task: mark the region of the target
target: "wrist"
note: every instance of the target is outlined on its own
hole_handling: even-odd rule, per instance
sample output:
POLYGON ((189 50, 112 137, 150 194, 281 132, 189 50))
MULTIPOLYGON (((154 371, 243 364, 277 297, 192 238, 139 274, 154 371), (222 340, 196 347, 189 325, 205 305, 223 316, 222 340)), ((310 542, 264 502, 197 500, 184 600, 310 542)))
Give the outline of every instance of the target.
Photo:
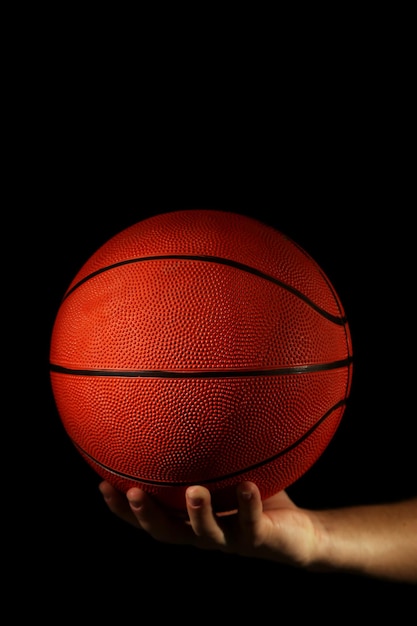
POLYGON ((314 540, 306 568, 312 571, 320 571, 324 572, 337 571, 345 571, 353 569, 351 564, 346 559, 347 554, 351 560, 353 553, 350 537, 344 537, 341 528, 342 520, 338 520, 338 511, 328 510, 321 511, 312 512, 312 518, 314 529, 314 540))

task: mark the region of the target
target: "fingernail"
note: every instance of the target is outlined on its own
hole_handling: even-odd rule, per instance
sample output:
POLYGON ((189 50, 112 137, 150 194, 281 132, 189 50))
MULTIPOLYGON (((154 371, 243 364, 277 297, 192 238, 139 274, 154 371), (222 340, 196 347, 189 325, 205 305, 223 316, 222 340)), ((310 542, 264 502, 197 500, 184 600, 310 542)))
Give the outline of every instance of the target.
POLYGON ((196 508, 201 506, 203 503, 203 499, 199 497, 194 496, 189 496, 188 499, 190 505, 196 508))
POLYGON ((110 500, 110 497, 104 492, 103 491, 100 485, 99 486, 99 490, 103 498, 106 502, 110 500))
POLYGON ((192 506, 196 508, 201 506, 203 503, 203 499, 202 497, 197 495, 193 495, 193 491, 189 491, 188 493, 187 491, 187 497, 188 503, 192 506))
POLYGON ((139 499, 133 495, 129 495, 129 493, 127 493, 127 498, 130 505, 137 510, 138 510, 141 508, 142 504, 140 500, 141 499, 139 499))
POLYGON ((242 498, 243 499, 247 501, 251 500, 253 496, 253 495, 251 491, 241 491, 240 494, 242 498))

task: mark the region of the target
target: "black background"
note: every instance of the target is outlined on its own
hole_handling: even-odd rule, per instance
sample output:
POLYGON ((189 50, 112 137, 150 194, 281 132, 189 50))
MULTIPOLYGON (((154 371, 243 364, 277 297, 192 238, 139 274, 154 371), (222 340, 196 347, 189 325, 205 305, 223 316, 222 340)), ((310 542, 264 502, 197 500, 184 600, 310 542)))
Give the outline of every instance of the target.
POLYGON ((68 615, 132 619, 240 619, 252 612, 256 619, 305 616, 333 622, 335 615, 373 615, 395 607, 398 618, 415 599, 415 587, 343 574, 319 574, 187 547, 159 544, 110 515, 97 489, 99 479, 77 454, 61 426, 50 388, 48 355, 52 327, 62 296, 76 272, 97 248, 120 230, 156 213, 187 208, 215 208, 249 214, 287 233, 318 261, 339 293, 351 327, 355 362, 351 398, 339 429, 321 459, 287 491, 300 506, 316 508, 393 501, 416 494, 415 411, 415 174, 409 157, 411 116, 407 88, 401 91, 395 71, 390 78, 397 97, 388 101, 385 64, 377 78, 367 70, 357 79, 325 72, 321 84, 314 69, 297 98, 285 89, 277 99, 264 91, 254 110, 243 84, 238 98, 229 99, 203 85, 181 98, 172 86, 158 98, 143 90, 135 97, 114 87, 116 72, 110 89, 105 70, 91 89, 86 74, 81 82, 49 71, 42 85, 35 71, 31 91, 39 101, 22 115, 24 141, 13 148, 21 161, 9 214, 16 219, 13 259, 19 259, 20 317, 15 306, 5 312, 18 327, 18 387, 14 397, 18 410, 16 441, 25 451, 19 478, 9 478, 20 502, 14 510, 21 557, 14 564, 13 575, 21 588, 38 590, 31 600, 33 613, 41 616, 68 615))

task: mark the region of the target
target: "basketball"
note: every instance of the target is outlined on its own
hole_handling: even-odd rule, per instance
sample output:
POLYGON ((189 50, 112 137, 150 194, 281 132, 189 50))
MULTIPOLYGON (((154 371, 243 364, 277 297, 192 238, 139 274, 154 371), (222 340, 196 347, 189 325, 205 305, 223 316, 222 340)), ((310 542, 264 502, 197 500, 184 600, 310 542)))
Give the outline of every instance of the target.
POLYGON ((158 214, 133 224, 104 243, 77 272, 61 301, 52 328, 50 351, 50 373, 53 396, 63 428, 80 454, 98 475, 123 492, 134 486, 144 489, 164 507, 184 514, 186 487, 199 483, 211 491, 214 511, 225 512, 236 508, 235 486, 245 480, 255 481, 264 500, 295 482, 320 458, 335 434, 346 408, 352 381, 352 346, 350 330, 341 301, 324 271, 302 247, 277 229, 242 214, 212 209, 190 209, 158 214))

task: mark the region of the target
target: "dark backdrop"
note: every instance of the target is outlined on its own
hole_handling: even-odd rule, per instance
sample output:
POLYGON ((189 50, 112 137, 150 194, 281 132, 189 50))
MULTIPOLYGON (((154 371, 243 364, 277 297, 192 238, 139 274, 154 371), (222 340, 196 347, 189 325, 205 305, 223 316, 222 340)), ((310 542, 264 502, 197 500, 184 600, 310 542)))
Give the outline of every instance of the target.
POLYGON ((271 25, 275 34, 266 37, 266 19, 250 29, 241 10, 230 19, 218 11, 204 38, 204 21, 214 14, 205 9, 204 20, 188 11, 182 30, 161 10, 157 20, 131 20, 133 29, 107 27, 100 10, 90 20, 82 13, 58 18, 18 19, 5 67, 12 79, 5 87, 3 183, 3 341, 12 358, 4 357, 4 464, 3 523, 12 526, 4 532, 4 593, 13 615, 55 624, 72 620, 100 623, 196 621, 299 621, 300 617, 326 622, 394 615, 397 623, 405 623, 415 612, 416 588, 337 574, 312 574, 276 564, 158 544, 111 516, 97 491, 98 479, 77 453, 62 428, 50 390, 48 360, 50 334, 59 303, 72 277, 97 247, 123 228, 156 212, 185 208, 218 208, 246 212, 288 233, 322 265, 342 299, 351 326, 355 359, 352 394, 340 428, 322 458, 288 491, 300 506, 329 507, 394 500, 416 494, 415 409, 415 145, 415 103, 411 47, 406 15, 398 25, 381 11, 322 20, 323 29, 309 19, 271 25))

